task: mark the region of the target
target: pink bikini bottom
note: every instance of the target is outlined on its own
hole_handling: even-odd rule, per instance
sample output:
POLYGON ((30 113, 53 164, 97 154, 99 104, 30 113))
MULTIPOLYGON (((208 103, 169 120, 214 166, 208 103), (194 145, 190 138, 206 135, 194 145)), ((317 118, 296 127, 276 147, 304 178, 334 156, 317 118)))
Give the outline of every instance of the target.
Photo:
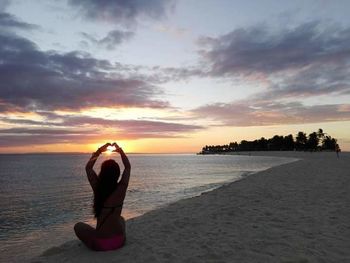
POLYGON ((113 250, 120 248, 124 245, 125 239, 124 235, 116 235, 116 236, 105 238, 95 238, 93 241, 93 246, 94 250, 100 251, 104 251, 113 250))

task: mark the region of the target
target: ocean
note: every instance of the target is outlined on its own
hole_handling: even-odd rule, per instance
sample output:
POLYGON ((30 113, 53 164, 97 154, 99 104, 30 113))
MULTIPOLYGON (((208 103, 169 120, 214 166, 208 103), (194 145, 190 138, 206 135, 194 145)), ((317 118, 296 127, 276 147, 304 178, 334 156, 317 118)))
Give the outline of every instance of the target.
MULTIPOLYGON (((87 179, 84 167, 91 154, 1 154, 0 162, 0 262, 26 261, 30 258, 40 254, 51 247, 59 245, 75 238, 73 230, 74 224, 79 221, 87 222, 94 226, 96 222, 92 214, 92 191, 87 179)), ((184 198, 189 198, 214 189, 224 184, 238 180, 252 173, 293 161, 291 158, 263 157, 228 155, 164 154, 130 154, 129 157, 132 167, 130 183, 122 214, 126 219, 139 216, 149 211, 184 198)), ((101 162, 106 159, 115 158, 122 168, 122 163, 118 155, 114 154, 110 155, 104 154, 95 165, 95 171, 98 173, 101 162)))

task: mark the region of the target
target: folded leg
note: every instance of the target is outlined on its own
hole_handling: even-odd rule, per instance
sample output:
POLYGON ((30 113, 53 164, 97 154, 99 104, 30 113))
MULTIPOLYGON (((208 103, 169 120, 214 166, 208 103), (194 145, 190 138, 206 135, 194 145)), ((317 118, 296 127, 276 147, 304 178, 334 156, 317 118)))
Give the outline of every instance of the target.
POLYGON ((97 238, 97 233, 96 229, 85 223, 80 222, 76 224, 75 223, 74 229, 76 236, 89 248, 94 250, 94 239, 97 238))

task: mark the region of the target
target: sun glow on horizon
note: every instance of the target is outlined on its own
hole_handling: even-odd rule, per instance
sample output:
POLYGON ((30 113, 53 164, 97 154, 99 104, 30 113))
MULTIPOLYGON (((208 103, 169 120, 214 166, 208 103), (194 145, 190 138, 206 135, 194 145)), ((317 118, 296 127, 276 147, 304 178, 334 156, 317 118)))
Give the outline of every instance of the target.
MULTIPOLYGON (((93 152, 95 151, 106 143, 111 143, 111 144, 115 142, 119 145, 118 146, 124 150, 124 152, 131 152, 135 151, 135 147, 134 149, 133 145, 132 141, 127 140, 115 141, 106 139, 106 141, 104 141, 96 143, 91 144, 87 144, 86 150, 89 151, 93 152)), ((107 149, 107 151, 103 153, 110 154, 114 152, 112 151, 116 148, 112 146, 108 146, 107 149)))

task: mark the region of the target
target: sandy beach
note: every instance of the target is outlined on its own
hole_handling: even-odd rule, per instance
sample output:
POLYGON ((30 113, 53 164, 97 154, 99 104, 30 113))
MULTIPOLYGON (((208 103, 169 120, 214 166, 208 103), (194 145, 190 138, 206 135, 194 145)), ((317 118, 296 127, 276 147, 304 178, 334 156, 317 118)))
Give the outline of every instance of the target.
POLYGON ((350 153, 342 153, 338 160, 334 153, 256 152, 250 155, 267 155, 299 158, 300 160, 263 171, 194 198, 186 199, 127 221, 127 243, 122 249, 110 252, 91 252, 78 240, 69 241, 61 246, 52 248, 39 257, 32 260, 32 262, 287 262, 350 262, 350 153))

